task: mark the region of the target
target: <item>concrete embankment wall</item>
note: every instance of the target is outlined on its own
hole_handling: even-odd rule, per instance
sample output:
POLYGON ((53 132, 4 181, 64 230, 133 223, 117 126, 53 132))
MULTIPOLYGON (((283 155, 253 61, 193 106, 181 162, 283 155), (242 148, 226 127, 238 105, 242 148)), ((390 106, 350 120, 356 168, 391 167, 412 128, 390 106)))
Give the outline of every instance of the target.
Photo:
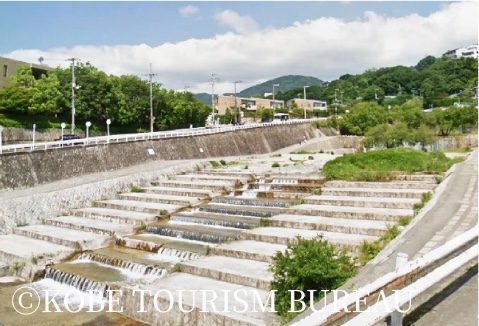
POLYGON ((208 135, 155 140, 94 146, 68 148, 26 153, 9 154, 0 156, 0 191, 4 190, 26 188, 91 173, 109 171, 132 166, 143 163, 162 160, 203 159, 213 157, 236 156, 268 153, 294 144, 304 137, 311 139, 317 135, 317 131, 308 123, 299 124, 282 125, 258 128, 208 135), (155 154, 149 154, 149 150, 153 150, 155 154))

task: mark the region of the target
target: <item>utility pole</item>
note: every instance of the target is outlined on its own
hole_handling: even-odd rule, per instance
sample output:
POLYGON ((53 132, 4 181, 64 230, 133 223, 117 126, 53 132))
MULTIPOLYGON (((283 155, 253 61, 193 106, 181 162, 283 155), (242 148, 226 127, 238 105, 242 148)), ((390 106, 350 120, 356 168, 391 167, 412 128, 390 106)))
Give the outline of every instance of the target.
POLYGON ((150 132, 153 132, 154 129, 153 126, 154 119, 153 114, 153 105, 152 86, 152 77, 158 75, 152 73, 152 63, 150 63, 150 73, 146 75, 149 76, 150 92, 150 132))
POLYGON ((235 125, 238 121, 238 119, 237 114, 238 116, 237 107, 236 88, 236 84, 238 83, 242 83, 242 81, 238 80, 240 81, 235 81, 234 84, 234 107, 235 117, 234 119, 235 125))
POLYGON ((214 96, 214 84, 217 79, 215 76, 217 75, 213 73, 211 76, 210 81, 212 88, 212 120, 213 126, 215 123, 214 117, 215 113, 215 109, 214 96))
POLYGON ((277 84, 273 84, 273 95, 272 93, 273 101, 273 116, 274 114, 276 105, 275 104, 275 87, 279 87, 281 85, 277 84))
POLYGON ((72 116, 71 129, 71 133, 74 134, 75 126, 75 91, 76 85, 74 69, 75 65, 75 61, 76 61, 80 60, 76 58, 71 58, 66 60, 66 61, 70 61, 72 62, 71 66, 72 76, 72 94, 71 98, 72 116))
MULTIPOLYGON (((306 88, 310 87, 308 86, 303 86, 304 92, 303 99, 306 100, 306 88)), ((304 103, 304 119, 307 119, 306 108, 306 103, 304 103)))

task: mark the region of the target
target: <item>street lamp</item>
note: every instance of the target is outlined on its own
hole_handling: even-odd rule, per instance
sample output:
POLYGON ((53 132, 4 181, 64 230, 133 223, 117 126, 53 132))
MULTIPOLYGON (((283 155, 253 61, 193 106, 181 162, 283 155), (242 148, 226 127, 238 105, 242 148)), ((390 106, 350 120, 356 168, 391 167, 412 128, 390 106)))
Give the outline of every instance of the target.
POLYGON ((107 128, 107 134, 108 138, 107 141, 109 144, 109 135, 110 137, 109 125, 111 124, 111 120, 109 119, 106 120, 107 128))
POLYGON ((63 140, 64 136, 63 138, 64 134, 64 129, 66 126, 67 125, 63 122, 62 124, 61 122, 61 147, 63 147, 63 143, 64 139, 63 140))
POLYGON ((279 87, 281 85, 277 84, 273 84, 273 95, 272 93, 273 99, 273 113, 274 115, 275 106, 275 102, 274 104, 275 100, 275 87, 279 87))
POLYGON ((237 106, 236 89, 236 84, 238 83, 242 83, 242 81, 240 80, 234 82, 234 113, 235 111, 234 118, 235 125, 238 121, 238 116, 237 118, 238 113, 237 106))
POLYGON ((33 128, 32 141, 32 151, 34 150, 35 142, 35 134, 36 124, 33 124, 33 128))
POLYGON ((86 125, 86 136, 87 142, 88 144, 89 131, 90 125, 91 127, 91 123, 92 122, 88 121, 84 124, 86 125))
POLYGON ((2 128, 4 127, 0 125, 0 154, 2 154, 2 133, 4 128, 2 128))

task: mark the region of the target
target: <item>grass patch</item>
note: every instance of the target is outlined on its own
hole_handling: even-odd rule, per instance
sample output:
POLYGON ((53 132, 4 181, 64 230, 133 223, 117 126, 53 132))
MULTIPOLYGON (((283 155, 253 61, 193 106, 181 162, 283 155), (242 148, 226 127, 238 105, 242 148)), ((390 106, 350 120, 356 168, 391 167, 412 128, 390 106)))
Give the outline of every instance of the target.
POLYGON ((16 226, 19 227, 27 226, 30 224, 25 220, 19 220, 17 221, 16 222, 16 226))
POLYGON ((409 225, 410 221, 411 223, 412 217, 410 216, 403 216, 399 218, 398 223, 399 226, 405 226, 409 225))
POLYGON ((315 152, 305 151, 301 150, 303 151, 290 152, 290 154, 315 154, 315 152))
POLYGON ((353 154, 339 157, 325 164, 322 171, 325 177, 329 180, 368 181, 388 181, 393 180, 396 173, 401 172, 411 174, 416 172, 440 174, 446 171, 455 163, 462 161, 462 159, 449 159, 441 152, 432 152, 428 153, 411 149, 401 148, 393 149, 373 151, 365 153, 353 154))
POLYGON ((261 217, 259 222, 258 225, 260 227, 267 227, 271 225, 271 220, 269 218, 265 217, 261 217))
POLYGON ((210 163, 213 168, 217 168, 221 167, 221 164, 215 161, 210 161, 210 163))
POLYGON ((397 225, 388 227, 385 233, 377 240, 373 242, 363 241, 359 248, 359 253, 358 260, 361 265, 365 265, 369 261, 377 256, 382 249, 392 240, 397 237, 401 233, 397 225))
POLYGON ((146 191, 142 188, 138 186, 134 185, 130 185, 130 192, 135 193, 142 193, 146 191))
POLYGON ((322 195, 322 188, 316 188, 312 190, 312 194, 315 195, 322 195))
POLYGON ((18 271, 24 267, 25 267, 25 262, 14 262, 9 268, 7 273, 8 273, 9 276, 11 276, 15 275, 18 271))
POLYGON ((419 212, 432 197, 432 193, 430 192, 425 192, 427 193, 423 193, 421 197, 421 202, 414 204, 413 209, 415 213, 416 216, 419 212))
POLYGON ((456 148, 448 149, 443 150, 443 152, 448 153, 468 153, 472 151, 472 148, 468 146, 460 148, 456 148))

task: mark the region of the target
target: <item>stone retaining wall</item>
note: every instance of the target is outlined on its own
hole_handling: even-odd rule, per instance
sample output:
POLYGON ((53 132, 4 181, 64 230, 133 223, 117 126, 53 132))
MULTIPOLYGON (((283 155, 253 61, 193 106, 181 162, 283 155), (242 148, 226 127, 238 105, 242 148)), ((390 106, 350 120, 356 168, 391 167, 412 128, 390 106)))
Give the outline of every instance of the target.
POLYGON ((26 188, 96 172, 110 171, 148 162, 163 160, 177 160, 204 159, 213 157, 237 156, 269 153, 296 144, 301 138, 312 139, 319 132, 308 123, 302 124, 281 125, 228 132, 216 134, 124 143, 113 143, 106 145, 53 149, 28 153, 13 153, 0 156, 0 191, 12 189, 26 188), (152 149, 155 154, 149 154, 152 149))

